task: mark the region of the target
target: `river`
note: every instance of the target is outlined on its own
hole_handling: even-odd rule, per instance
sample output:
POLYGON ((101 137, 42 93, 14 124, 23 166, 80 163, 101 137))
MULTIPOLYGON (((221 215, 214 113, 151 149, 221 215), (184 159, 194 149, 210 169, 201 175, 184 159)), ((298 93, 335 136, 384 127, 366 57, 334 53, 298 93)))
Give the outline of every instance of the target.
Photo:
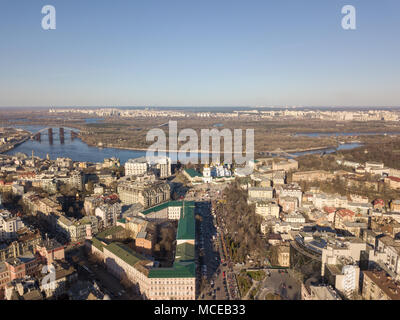
MULTIPOLYGON (((58 157, 68 157, 75 161, 102 162, 106 158, 116 157, 120 159, 122 165, 129 159, 141 157, 146 155, 146 151, 132 150, 127 150, 115 148, 101 148, 94 146, 89 146, 78 138, 71 138, 70 130, 78 131, 79 130, 64 127, 65 132, 64 143, 61 142, 58 129, 53 127, 53 144, 50 143, 47 131, 41 133, 41 141, 29 140, 17 146, 5 154, 14 155, 19 152, 31 155, 33 150, 34 155, 44 158, 48 154, 53 161, 58 157)), ((292 153, 290 154, 297 156, 312 154, 331 153, 337 151, 331 147, 326 149, 314 150, 292 153)), ((34 133, 47 127, 39 125, 16 125, 14 126, 34 133)), ((361 146, 359 143, 348 143, 339 145, 338 150, 351 149, 361 146)))

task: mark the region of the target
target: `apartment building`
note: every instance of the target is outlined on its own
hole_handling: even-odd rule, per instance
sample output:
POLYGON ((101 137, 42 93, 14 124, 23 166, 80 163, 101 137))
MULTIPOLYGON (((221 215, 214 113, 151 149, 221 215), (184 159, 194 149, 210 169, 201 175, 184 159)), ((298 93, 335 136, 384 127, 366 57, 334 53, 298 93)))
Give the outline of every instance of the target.
POLYGON ((286 196, 282 196, 284 197, 279 197, 279 204, 281 207, 283 212, 290 213, 295 212, 293 211, 297 210, 299 201, 298 198, 294 197, 286 196))
POLYGON ((274 189, 271 187, 249 187, 248 190, 248 203, 252 203, 260 201, 271 200, 273 197, 274 193, 274 189))
POLYGON ((153 178, 146 179, 127 180, 121 181, 118 185, 117 189, 119 197, 123 204, 132 204, 137 203, 141 204, 144 208, 148 208, 169 200, 170 198, 170 188, 167 182, 163 181, 155 180, 154 175, 153 178))
POLYGON ((140 157, 142 158, 133 159, 129 159, 125 164, 125 176, 138 176, 147 173, 149 166, 149 165, 145 157, 140 157))
POLYGON ((158 157, 150 164, 153 172, 155 172, 158 177, 162 179, 169 177, 172 173, 171 168, 172 160, 168 157, 158 157))
POLYGON ((18 241, 14 241, 9 244, 4 244, 0 246, 0 261, 5 261, 11 258, 15 258, 19 256, 27 254, 34 251, 35 246, 41 243, 42 239, 40 234, 38 231, 34 232, 29 231, 26 229, 22 229, 17 232, 17 237, 18 241))
POLYGON ((326 266, 331 265, 340 265, 345 258, 350 262, 346 264, 359 264, 361 257, 361 252, 366 250, 366 243, 358 238, 349 238, 343 241, 339 240, 335 240, 327 244, 325 248, 322 249, 322 253, 321 276, 325 276, 325 272, 326 266))
POLYGON ((37 257, 31 253, 27 253, 27 254, 6 260, 5 263, 9 272, 10 276, 10 281, 17 279, 23 278, 26 276, 31 276, 38 272, 39 261, 37 257))
POLYGON ((273 161, 272 164, 272 170, 276 171, 279 170, 289 171, 292 170, 297 170, 298 168, 298 161, 297 161, 293 159, 286 159, 278 161, 273 161))
POLYGON ((338 294, 333 287, 324 285, 314 286, 316 285, 308 285, 302 284, 301 288, 301 292, 302 300, 342 300, 338 294))
POLYGON ((94 215, 95 211, 95 209, 105 202, 104 201, 103 198, 99 196, 95 197, 91 196, 92 197, 86 197, 84 201, 84 209, 86 214, 89 215, 94 215))
POLYGON ((391 236, 386 235, 381 237, 377 237, 375 250, 370 252, 369 260, 372 264, 374 262, 384 269, 396 280, 400 280, 400 241, 392 238, 391 236))
POLYGON ((288 196, 290 197, 294 197, 298 198, 299 204, 300 207, 302 204, 302 199, 303 193, 300 187, 297 183, 290 183, 292 184, 287 184, 279 187, 277 190, 279 197, 284 197, 288 196))
POLYGON ((35 247, 34 251, 37 256, 40 257, 41 263, 48 265, 53 263, 57 260, 64 260, 65 258, 64 246, 57 242, 56 240, 52 239, 47 239, 42 241, 43 242, 39 244, 35 247))
POLYGON ((105 158, 103 162, 103 168, 107 168, 120 167, 120 159, 113 157, 109 158, 105 158))
POLYGON ((154 243, 155 245, 156 238, 154 234, 146 231, 142 231, 144 232, 139 232, 136 236, 135 241, 135 245, 136 249, 139 253, 151 255, 153 251, 154 243))
POLYGON ((71 169, 73 165, 73 163, 72 159, 68 158, 60 157, 58 157, 55 162, 56 166, 61 167, 59 168, 64 168, 71 169))
POLYGON ((327 265, 325 269, 325 273, 324 277, 330 285, 334 286, 335 289, 344 297, 351 299, 352 295, 359 292, 360 280, 360 267, 354 263, 351 259, 341 257, 337 260, 338 264, 331 264, 327 265))
POLYGON ((73 242, 86 240, 86 238, 90 238, 99 231, 99 222, 97 217, 93 216, 86 216, 79 220, 60 215, 57 220, 56 230, 64 234, 64 235, 68 240, 73 242))
POLYGON ((370 161, 365 163, 365 170, 366 172, 370 172, 371 170, 378 169, 384 169, 384 163, 378 162, 374 162, 370 161))
POLYGON ((47 299, 53 299, 59 297, 64 294, 66 294, 69 287, 78 280, 78 274, 74 267, 73 267, 64 261, 60 260, 59 261, 55 261, 51 264, 54 268, 55 278, 53 281, 51 286, 43 280, 46 275, 42 273, 38 278, 39 288, 44 294, 47 299))
POLYGON ((290 246, 282 245, 277 247, 277 253, 278 265, 284 267, 290 267, 290 246))
POLYGON ((363 299, 368 300, 400 300, 400 286, 398 282, 394 280, 384 271, 373 270, 375 271, 363 271, 363 278, 362 295, 363 299))
POLYGON ((0 290, 4 290, 9 282, 11 281, 9 272, 7 266, 5 262, 0 262, 0 290))
POLYGON ((1 210, 0 213, 0 240, 2 241, 6 240, 15 239, 17 236, 17 232, 23 228, 24 228, 24 224, 19 216, 13 215, 7 210, 1 210))
POLYGON ((316 170, 312 171, 305 171, 297 172, 293 173, 292 177, 292 181, 294 182, 307 181, 309 182, 314 181, 323 181, 330 180, 334 179, 335 175, 327 171, 321 170, 316 170))
POLYGON ((391 211, 396 212, 400 212, 400 200, 392 200, 390 204, 390 207, 391 211))
POLYGON ((311 201, 314 206, 319 209, 323 209, 325 207, 336 207, 334 208, 343 207, 347 207, 348 201, 347 197, 343 196, 338 195, 340 194, 332 195, 331 195, 323 193, 313 193, 312 198, 310 198, 311 201))
POLYGON ((292 223, 304 224, 306 222, 305 218, 302 213, 298 212, 294 212, 290 214, 287 214, 283 215, 283 219, 285 222, 292 223))
POLYGON ((255 209, 255 213, 264 217, 264 219, 268 217, 272 217, 279 218, 280 208, 276 201, 259 201, 261 202, 256 202, 255 209))
POLYGON ((95 216, 99 218, 102 222, 104 228, 106 228, 115 225, 117 221, 120 217, 122 208, 121 203, 117 202, 116 202, 112 204, 111 203, 107 203, 103 204, 95 209, 95 216))

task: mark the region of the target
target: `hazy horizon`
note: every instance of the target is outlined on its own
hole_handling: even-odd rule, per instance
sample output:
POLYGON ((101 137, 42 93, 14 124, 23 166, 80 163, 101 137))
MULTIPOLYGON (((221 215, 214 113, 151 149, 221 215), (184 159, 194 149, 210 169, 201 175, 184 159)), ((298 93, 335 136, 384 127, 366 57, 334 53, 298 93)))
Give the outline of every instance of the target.
POLYGON ((42 30, 42 6, 50 4, 42 0, 5 0, 0 3, 0 107, 97 106, 152 106, 156 107, 199 106, 219 107, 230 106, 280 106, 293 105, 312 106, 387 107, 400 105, 400 63, 398 56, 400 45, 398 40, 400 1, 388 0, 378 3, 373 0, 352 0, 351 4, 356 8, 357 30, 344 30, 341 25, 343 5, 350 4, 342 0, 322 1, 318 0, 300 1, 285 0, 277 1, 254 0, 243 2, 231 0, 191 2, 181 0, 159 1, 155 0, 141 1, 118 0, 111 2, 51 0, 56 10, 57 30, 42 30))

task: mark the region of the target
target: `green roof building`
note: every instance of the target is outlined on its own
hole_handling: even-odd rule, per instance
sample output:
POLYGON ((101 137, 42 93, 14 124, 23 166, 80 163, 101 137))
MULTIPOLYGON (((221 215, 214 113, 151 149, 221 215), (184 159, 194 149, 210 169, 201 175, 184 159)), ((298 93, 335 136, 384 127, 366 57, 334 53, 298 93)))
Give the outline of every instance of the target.
POLYGON ((199 177, 203 177, 201 176, 203 175, 194 169, 190 168, 188 169, 184 169, 187 175, 188 175, 192 178, 199 177))

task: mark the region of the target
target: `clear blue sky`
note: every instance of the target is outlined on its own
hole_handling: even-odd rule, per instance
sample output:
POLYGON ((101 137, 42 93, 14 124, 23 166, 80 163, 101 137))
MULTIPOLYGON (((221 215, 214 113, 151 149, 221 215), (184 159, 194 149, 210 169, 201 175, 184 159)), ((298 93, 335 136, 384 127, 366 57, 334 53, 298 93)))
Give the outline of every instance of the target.
POLYGON ((257 105, 296 105, 387 106, 400 105, 400 1, 396 0, 239 0, 82 0, 0 0, 0 106, 234 106, 257 105), (357 31, 346 31, 341 28, 341 7, 347 4, 353 4, 357 10, 357 31), (57 11, 57 30, 44 32, 41 27, 41 7, 47 4, 54 5, 57 11))

